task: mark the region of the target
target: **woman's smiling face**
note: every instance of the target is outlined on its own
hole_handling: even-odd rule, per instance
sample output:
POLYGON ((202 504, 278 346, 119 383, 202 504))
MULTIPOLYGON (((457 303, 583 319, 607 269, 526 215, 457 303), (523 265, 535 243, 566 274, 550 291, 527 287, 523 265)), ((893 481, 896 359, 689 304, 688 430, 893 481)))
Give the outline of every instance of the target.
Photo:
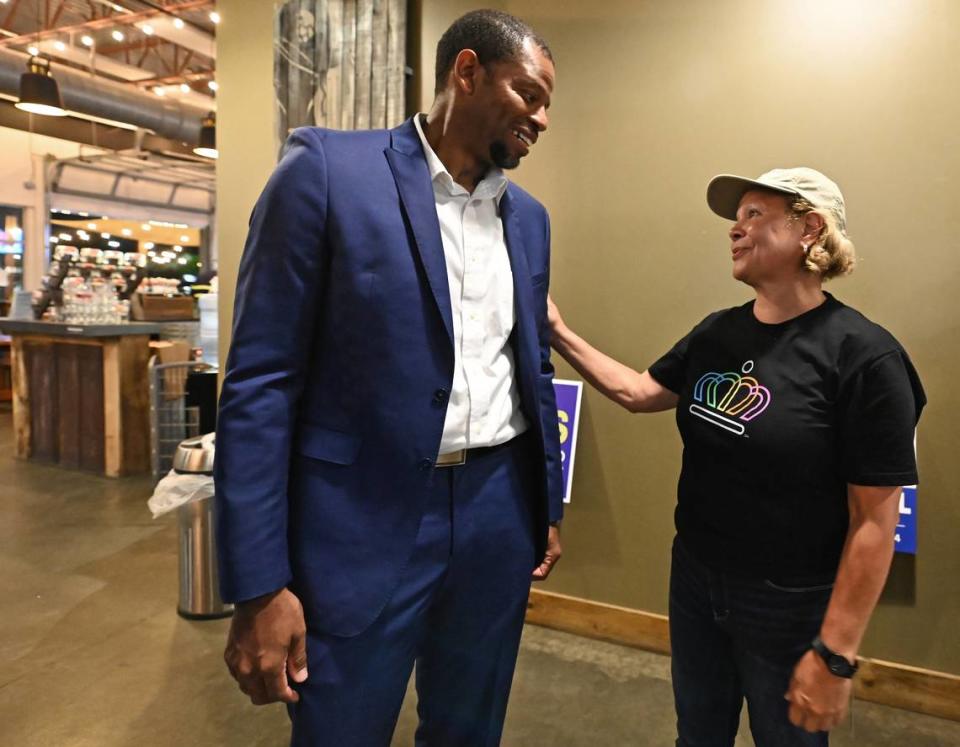
POLYGON ((745 193, 740 201, 735 222, 729 233, 733 265, 733 277, 753 287, 766 284, 792 280, 803 271, 803 249, 801 241, 804 231, 804 221, 792 219, 789 213, 787 199, 784 195, 762 190, 754 190, 745 193))

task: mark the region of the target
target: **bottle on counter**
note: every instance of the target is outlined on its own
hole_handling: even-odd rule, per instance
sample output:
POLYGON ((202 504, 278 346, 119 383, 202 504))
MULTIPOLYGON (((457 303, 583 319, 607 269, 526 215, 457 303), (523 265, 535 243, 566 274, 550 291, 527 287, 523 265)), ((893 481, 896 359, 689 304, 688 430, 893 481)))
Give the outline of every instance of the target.
POLYGON ((66 322, 78 324, 92 324, 93 296, 90 288, 85 279, 81 276, 78 282, 74 284, 73 293, 72 314, 68 309, 66 322))

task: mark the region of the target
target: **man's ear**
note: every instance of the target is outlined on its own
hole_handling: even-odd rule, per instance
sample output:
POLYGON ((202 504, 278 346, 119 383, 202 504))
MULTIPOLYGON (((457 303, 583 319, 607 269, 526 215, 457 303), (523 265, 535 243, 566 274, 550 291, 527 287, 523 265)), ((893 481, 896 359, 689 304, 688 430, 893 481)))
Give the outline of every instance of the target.
POLYGON ((451 73, 452 80, 458 91, 470 95, 476 91, 479 76, 483 73, 483 69, 475 52, 471 49, 462 49, 456 57, 451 73))

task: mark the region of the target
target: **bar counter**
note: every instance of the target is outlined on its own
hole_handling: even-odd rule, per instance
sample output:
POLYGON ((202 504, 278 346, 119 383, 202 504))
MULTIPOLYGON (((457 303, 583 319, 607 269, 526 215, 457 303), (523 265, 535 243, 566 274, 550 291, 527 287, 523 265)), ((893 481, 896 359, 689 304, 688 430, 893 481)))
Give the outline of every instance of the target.
POLYGON ((0 318, 0 331, 11 336, 13 407, 16 457, 56 464, 65 468, 96 472, 113 477, 150 471, 148 367, 150 335, 161 332, 159 324, 139 323, 85 325, 0 318))

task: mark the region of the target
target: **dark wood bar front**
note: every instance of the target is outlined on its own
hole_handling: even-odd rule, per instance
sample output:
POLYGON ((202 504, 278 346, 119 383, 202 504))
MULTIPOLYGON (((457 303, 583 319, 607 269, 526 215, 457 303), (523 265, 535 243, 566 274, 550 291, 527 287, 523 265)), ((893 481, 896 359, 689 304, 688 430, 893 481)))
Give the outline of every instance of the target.
POLYGON ((11 336, 13 403, 16 455, 21 458, 54 463, 66 468, 98 472, 112 477, 146 472, 150 469, 148 364, 150 335, 161 331, 157 324, 77 325, 1 319, 0 330, 11 336))

